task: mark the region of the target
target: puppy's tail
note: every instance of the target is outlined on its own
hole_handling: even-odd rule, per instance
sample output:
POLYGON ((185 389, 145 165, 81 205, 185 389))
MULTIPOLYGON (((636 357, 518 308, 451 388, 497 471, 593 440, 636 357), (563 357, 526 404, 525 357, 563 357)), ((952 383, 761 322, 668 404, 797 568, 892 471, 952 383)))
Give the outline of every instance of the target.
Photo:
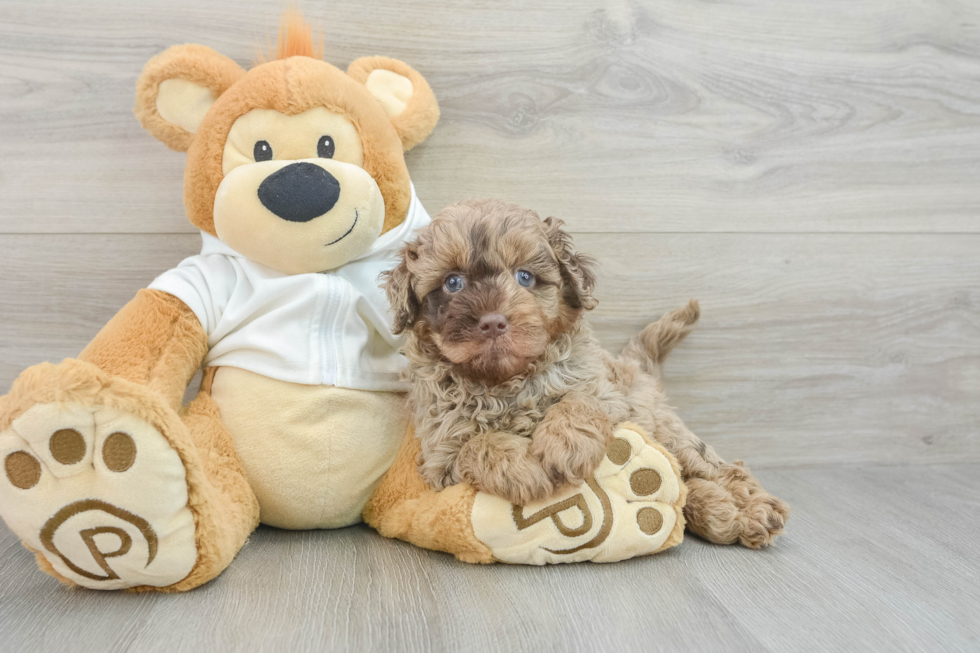
POLYGON ((660 378, 660 369, 670 351, 686 337, 693 329, 700 316, 699 303, 693 299, 685 306, 671 311, 662 316, 659 320, 648 325, 628 343, 620 356, 639 362, 645 372, 660 378))

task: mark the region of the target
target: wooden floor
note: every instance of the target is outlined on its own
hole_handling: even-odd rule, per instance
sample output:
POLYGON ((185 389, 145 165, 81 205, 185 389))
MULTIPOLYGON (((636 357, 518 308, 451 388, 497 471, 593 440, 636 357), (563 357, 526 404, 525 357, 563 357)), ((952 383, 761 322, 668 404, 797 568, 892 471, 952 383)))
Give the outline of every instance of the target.
POLYGON ((382 538, 363 525, 334 531, 290 532, 261 527, 227 571, 213 583, 185 595, 138 595, 62 589, 34 569, 33 558, 0 524, 2 650, 100 651, 259 650, 308 651, 740 651, 980 651, 980 579, 978 572, 980 464, 766 470, 761 478, 795 506, 791 533, 776 547, 761 553, 710 545, 692 537, 672 551, 655 557, 607 565, 582 564, 542 568, 464 565, 447 556, 382 538))
MULTIPOLYGON (((614 349, 661 312, 695 297, 702 301, 702 325, 668 361, 668 389, 683 418, 727 458, 743 458, 794 510, 785 538, 765 553, 711 546, 691 538, 669 554, 615 565, 550 568, 473 567, 378 536, 364 527, 307 534, 260 529, 226 573, 207 587, 179 597, 67 591, 39 572, 15 538, 0 524, 0 651, 13 650, 862 650, 980 651, 980 179, 980 4, 973 0, 729 0, 471 2, 310 0, 299 5, 324 30, 327 60, 342 65, 369 53, 403 58, 428 77, 444 113, 431 139, 407 155, 415 186, 430 212, 467 196, 498 196, 567 220, 579 247, 600 259, 599 307, 591 317, 604 343, 614 349)), ((0 393, 30 364, 74 355, 141 286, 200 247, 181 205, 184 157, 153 141, 131 115, 135 80, 146 60, 174 43, 201 42, 248 65, 285 5, 279 0, 0 1, 0 393)))

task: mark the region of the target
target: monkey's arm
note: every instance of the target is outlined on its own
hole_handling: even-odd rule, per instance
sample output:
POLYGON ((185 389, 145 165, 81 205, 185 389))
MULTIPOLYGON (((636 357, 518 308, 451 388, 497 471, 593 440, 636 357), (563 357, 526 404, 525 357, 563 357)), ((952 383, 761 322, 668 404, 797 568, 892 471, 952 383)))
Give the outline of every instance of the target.
POLYGON ((157 290, 143 289, 109 321, 81 353, 78 359, 93 364, 108 373, 145 386, 160 393, 172 408, 179 409, 187 386, 200 366, 208 350, 206 334, 196 315, 184 302, 170 294, 157 290))

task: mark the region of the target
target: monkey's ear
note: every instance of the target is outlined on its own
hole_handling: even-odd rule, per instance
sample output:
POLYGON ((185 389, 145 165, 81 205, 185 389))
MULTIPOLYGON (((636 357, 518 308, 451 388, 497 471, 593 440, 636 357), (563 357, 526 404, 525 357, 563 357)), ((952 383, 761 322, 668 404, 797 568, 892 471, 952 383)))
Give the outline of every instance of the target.
POLYGON ((402 250, 399 263, 394 269, 382 273, 381 278, 385 292, 394 315, 393 333, 397 335, 412 327, 419 318, 421 310, 421 303, 412 286, 413 273, 408 269, 408 259, 413 260, 417 258, 417 244, 409 243, 402 250))
POLYGON ((245 74, 245 70, 229 58, 201 45, 187 44, 172 47, 148 61, 138 80, 134 112, 146 130, 173 150, 186 151, 206 114, 218 97, 245 74))
POLYGON ((422 75, 403 62, 385 57, 375 56, 360 58, 351 63, 347 71, 348 75, 365 86, 384 108, 406 151, 423 141, 433 130, 440 116, 438 104, 432 90, 422 75))
POLYGON ((558 218, 549 217, 544 220, 549 243, 559 263, 563 286, 563 300, 572 308, 590 310, 596 307, 598 303, 592 295, 596 280, 595 270, 596 262, 592 257, 574 252, 570 235, 562 229, 564 222, 558 218))

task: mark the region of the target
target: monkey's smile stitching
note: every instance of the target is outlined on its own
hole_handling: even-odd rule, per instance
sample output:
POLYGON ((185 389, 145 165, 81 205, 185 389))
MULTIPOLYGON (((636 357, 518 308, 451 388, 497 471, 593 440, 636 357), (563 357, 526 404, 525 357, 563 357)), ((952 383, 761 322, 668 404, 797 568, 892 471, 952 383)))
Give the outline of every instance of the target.
POLYGON ((355 208, 355 217, 354 221, 348 231, 341 236, 335 240, 331 242, 326 244, 325 246, 330 246, 338 242, 343 239, 352 232, 355 227, 357 223, 358 217, 358 212, 355 208))

